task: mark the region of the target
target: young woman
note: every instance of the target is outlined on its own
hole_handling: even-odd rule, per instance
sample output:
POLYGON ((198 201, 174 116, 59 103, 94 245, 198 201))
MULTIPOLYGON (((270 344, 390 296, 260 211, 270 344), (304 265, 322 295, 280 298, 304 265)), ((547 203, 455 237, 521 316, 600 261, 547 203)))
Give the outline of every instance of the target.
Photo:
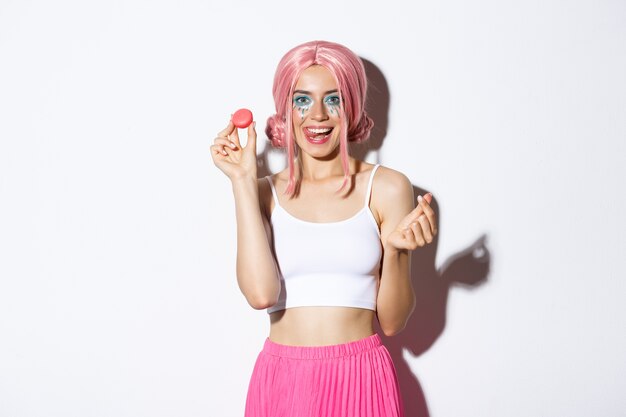
POLYGON ((276 174, 257 179, 256 139, 255 122, 247 128, 248 142, 243 149, 232 120, 211 145, 212 160, 231 180, 235 200, 237 225, 237 276, 239 288, 254 309, 267 309, 270 319, 270 332, 256 361, 250 380, 245 408, 245 417, 393 417, 404 416, 396 372, 390 355, 373 326, 375 318, 386 336, 392 336, 403 330, 416 302, 410 278, 410 251, 430 243, 437 232, 434 212, 429 205, 432 195, 420 196, 415 208, 412 184, 406 176, 395 170, 355 159, 348 154, 348 142, 366 140, 374 123, 364 112, 367 84, 363 63, 353 52, 338 43, 312 41, 295 47, 282 58, 275 74, 273 92, 277 113, 268 119, 266 132, 273 146, 286 148, 288 168, 276 174))

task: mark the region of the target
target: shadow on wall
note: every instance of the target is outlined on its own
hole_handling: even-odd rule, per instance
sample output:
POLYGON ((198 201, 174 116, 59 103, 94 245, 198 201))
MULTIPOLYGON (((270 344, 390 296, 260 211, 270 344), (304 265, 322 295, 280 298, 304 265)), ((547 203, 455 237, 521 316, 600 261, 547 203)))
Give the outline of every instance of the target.
MULTIPOLYGON (((438 271, 435 266, 438 237, 445 230, 438 223, 438 234, 433 242, 425 247, 412 251, 411 258, 411 278, 416 297, 416 306, 404 330, 394 337, 386 337, 376 322, 376 331, 381 337, 393 360, 398 376, 405 413, 405 417, 430 417, 426 398, 418 380, 403 357, 403 351, 407 349, 414 358, 429 350, 445 329, 448 294, 453 285, 461 285, 467 288, 475 288, 487 280, 490 263, 490 255, 486 245, 486 235, 479 236, 473 244, 448 258, 438 271)), ((374 127, 368 140, 361 144, 350 143, 350 154, 360 160, 365 160, 368 153, 375 150, 377 155, 387 134, 390 95, 386 79, 378 67, 368 60, 361 58, 365 66, 368 79, 368 97, 366 105, 366 111, 374 121, 374 127)), ((258 178, 271 174, 268 164, 268 146, 265 151, 258 155, 258 178)), ((431 203, 440 224, 441 217, 438 203, 434 197, 431 203)), ((414 196, 423 195, 430 191, 414 185, 414 196)), ((381 163, 378 157, 371 163, 381 163)))
MULTIPOLYGON (((403 331, 392 337, 385 337, 381 330, 377 329, 394 362, 398 376, 406 417, 430 417, 426 398, 416 375, 412 373, 408 363, 402 355, 405 348, 414 358, 429 350, 445 329, 448 294, 452 286, 459 283, 469 288, 475 288, 487 279, 490 261, 490 256, 485 245, 485 238, 484 234, 466 249, 448 258, 444 266, 439 270, 435 269, 437 238, 429 245, 412 252, 411 280, 416 296, 416 307, 403 331)), ((435 203, 433 207, 439 219, 439 211, 435 203)), ((428 192, 416 189, 416 193, 428 192)), ((440 233, 444 231, 438 226, 440 233)))
MULTIPOLYGON (((416 297, 416 306, 404 330, 394 337, 386 337, 377 324, 377 330, 390 353, 397 371, 406 417, 430 417, 426 398, 418 380, 403 357, 404 348, 414 357, 419 356, 430 348, 443 332, 445 326, 448 295, 452 285, 461 284, 473 289, 485 281, 489 272, 490 256, 486 246, 486 235, 480 236, 472 245, 447 259, 438 271, 435 266, 438 237, 445 230, 438 224, 438 234, 433 242, 425 247, 412 251, 411 258, 411 278, 416 297)), ((370 148, 380 149, 387 132, 390 96, 386 80, 379 68, 369 61, 362 58, 365 66, 368 79, 368 101, 366 109, 375 124, 371 137, 366 143, 370 148)), ((434 196, 431 205, 435 212, 439 223, 441 219, 438 203, 434 196)), ((424 195, 430 191, 414 185, 414 195, 424 195)), ((362 160, 368 151, 355 149, 354 156, 362 160)))

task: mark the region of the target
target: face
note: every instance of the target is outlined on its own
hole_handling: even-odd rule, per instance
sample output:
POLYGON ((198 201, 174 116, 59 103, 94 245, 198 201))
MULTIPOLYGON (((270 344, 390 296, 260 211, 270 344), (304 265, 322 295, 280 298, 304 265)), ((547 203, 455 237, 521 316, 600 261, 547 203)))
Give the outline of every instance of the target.
POLYGON ((292 116, 295 139, 301 150, 314 157, 321 157, 326 156, 338 149, 339 143, 340 124, 341 120, 339 110, 341 101, 336 83, 330 71, 321 65, 315 65, 304 70, 295 86, 292 104, 292 116))

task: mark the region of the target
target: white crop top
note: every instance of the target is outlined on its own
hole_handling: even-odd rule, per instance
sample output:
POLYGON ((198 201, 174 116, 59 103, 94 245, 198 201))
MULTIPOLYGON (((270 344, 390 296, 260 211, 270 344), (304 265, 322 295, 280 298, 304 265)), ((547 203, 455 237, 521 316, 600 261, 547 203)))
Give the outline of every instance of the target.
POLYGON ((379 270, 382 248, 378 226, 369 208, 369 204, 374 174, 379 165, 377 163, 372 170, 366 191, 363 208, 346 220, 321 223, 305 221, 291 215, 280 206, 275 188, 270 177, 266 176, 272 191, 275 207, 270 217, 273 230, 274 248, 280 274, 281 288, 278 302, 267 309, 268 314, 291 307, 306 306, 339 306, 354 307, 375 310, 379 284, 379 270))

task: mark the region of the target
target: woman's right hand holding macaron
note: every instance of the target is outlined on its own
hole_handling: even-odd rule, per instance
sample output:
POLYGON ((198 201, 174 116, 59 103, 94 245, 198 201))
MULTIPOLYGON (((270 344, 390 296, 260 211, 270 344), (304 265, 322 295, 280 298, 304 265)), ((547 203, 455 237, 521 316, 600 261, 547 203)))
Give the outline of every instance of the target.
POLYGON ((257 172, 256 137, 255 122, 250 123, 247 127, 247 141, 246 146, 242 148, 238 134, 238 129, 231 118, 226 128, 219 132, 214 140, 214 144, 210 148, 214 164, 232 180, 242 179, 248 177, 256 180, 257 172))

